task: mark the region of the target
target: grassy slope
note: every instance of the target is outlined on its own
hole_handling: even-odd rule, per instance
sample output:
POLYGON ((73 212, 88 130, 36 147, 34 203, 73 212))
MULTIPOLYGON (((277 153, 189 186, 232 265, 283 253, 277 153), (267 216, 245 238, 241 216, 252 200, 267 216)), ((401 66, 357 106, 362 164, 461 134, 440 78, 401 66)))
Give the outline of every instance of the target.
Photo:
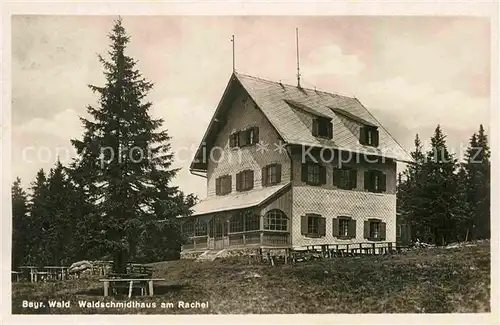
MULTIPOLYGON (((161 302, 196 301, 209 301, 209 309, 112 309, 78 308, 77 300, 102 301, 102 288, 96 279, 71 280, 63 282, 34 284, 26 283, 13 283, 13 313, 180 313, 229 313, 233 314, 250 313, 421 313, 490 312, 490 252, 489 243, 481 243, 477 246, 452 249, 436 248, 409 252, 399 255, 336 258, 273 267, 235 259, 227 259, 201 263, 185 260, 160 263, 155 263, 155 276, 165 278, 167 282, 158 287, 155 297, 132 297, 134 301, 156 302, 158 308, 161 302), (68 300, 73 301, 70 309, 42 308, 37 310, 20 308, 23 300, 47 301, 47 299, 68 300), (245 279, 242 271, 258 273, 262 277, 245 279)), ((118 297, 105 300, 128 301, 128 298, 118 297)))

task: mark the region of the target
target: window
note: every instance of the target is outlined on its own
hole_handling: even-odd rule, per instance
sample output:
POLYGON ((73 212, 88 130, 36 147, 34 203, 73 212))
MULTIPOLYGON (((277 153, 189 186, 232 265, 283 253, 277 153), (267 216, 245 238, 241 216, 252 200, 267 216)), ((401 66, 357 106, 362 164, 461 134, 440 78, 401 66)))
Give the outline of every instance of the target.
POLYGON ((253 145, 259 142, 259 128, 257 127, 253 127, 248 129, 240 131, 235 132, 230 135, 230 147, 234 148, 235 147, 241 147, 253 145))
POLYGON ((230 135, 230 148, 239 147, 239 134, 240 133, 236 132, 230 135))
POLYGON ((203 221, 199 220, 197 220, 197 222, 195 224, 195 236, 206 236, 207 234, 207 223, 203 221))
POLYGON ((231 193, 232 189, 232 180, 231 175, 226 175, 220 177, 216 179, 216 195, 225 195, 231 193))
POLYGON ((312 131, 312 135, 316 137, 321 137, 325 138, 332 139, 333 135, 333 126, 330 120, 326 118, 323 118, 319 117, 314 119, 313 120, 312 131))
POLYGON ((385 240, 386 238, 386 223, 383 222, 379 219, 370 219, 367 221, 365 221, 364 230, 365 234, 364 238, 373 241, 378 241, 385 240))
POLYGON ((236 181, 237 191, 244 191, 253 189, 254 184, 253 177, 253 170, 246 170, 241 172, 236 175, 236 181))
POLYGON ((313 185, 319 185, 326 184, 326 167, 318 164, 312 163, 304 163, 306 164, 302 164, 302 181, 308 184, 313 185))
POLYGON ((182 225, 182 233, 189 237, 191 237, 194 235, 195 231, 195 220, 192 220, 188 221, 183 224, 182 225))
POLYGON ((285 214, 285 213, 280 210, 276 209, 275 209, 266 213, 264 220, 264 229, 268 230, 272 230, 285 231, 287 230, 288 219, 285 214))
POLYGON ((307 214, 301 217, 301 234, 307 237, 311 237, 315 238, 320 237, 324 237, 326 234, 326 219, 320 215, 316 214, 307 214))
POLYGON ((278 184, 281 182, 281 165, 279 164, 274 164, 266 166, 262 170, 262 186, 266 186, 278 184))
POLYGON ((376 127, 372 126, 362 126, 360 130, 360 144, 372 146, 377 147, 379 144, 379 133, 376 127))
POLYGON ((244 217, 244 231, 250 231, 259 230, 260 228, 260 215, 259 215, 253 212, 255 211, 249 210, 245 210, 240 213, 245 216, 244 217))
POLYGON ((333 237, 336 237, 340 239, 348 239, 355 238, 356 236, 356 220, 355 220, 350 217, 345 216, 341 216, 332 220, 333 228, 333 237))
POLYGON ((230 220, 229 227, 229 232, 233 233, 238 232, 243 232, 244 230, 244 215, 240 213, 236 214, 238 215, 233 215, 230 220))
POLYGON ((372 192, 385 192, 386 190, 386 176, 383 172, 375 170, 371 170, 369 171, 365 171, 364 176, 364 186, 365 190, 372 192))
POLYGON ((334 169, 333 178, 333 182, 335 186, 341 189, 351 190, 357 187, 357 170, 345 167, 341 169, 334 169))

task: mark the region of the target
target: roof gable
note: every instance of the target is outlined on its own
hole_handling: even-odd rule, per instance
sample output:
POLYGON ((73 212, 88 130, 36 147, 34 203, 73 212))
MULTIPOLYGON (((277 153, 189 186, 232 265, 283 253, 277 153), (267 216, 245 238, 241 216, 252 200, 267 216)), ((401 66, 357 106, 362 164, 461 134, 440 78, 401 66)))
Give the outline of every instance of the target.
POLYGON ((284 142, 290 144, 330 148, 373 155, 383 156, 405 162, 413 161, 411 157, 365 107, 355 98, 274 82, 238 73, 233 73, 199 147, 194 160, 191 165, 191 170, 204 170, 206 163, 201 161, 204 143, 209 147, 225 122, 225 115, 229 108, 227 103, 231 102, 240 91, 245 91, 254 102, 275 129, 284 142), (333 126, 333 139, 320 139, 313 136, 310 129, 299 116, 297 108, 310 114, 331 119, 333 126), (359 144, 359 138, 344 124, 345 118, 361 124, 379 128, 379 144, 378 148, 359 144))

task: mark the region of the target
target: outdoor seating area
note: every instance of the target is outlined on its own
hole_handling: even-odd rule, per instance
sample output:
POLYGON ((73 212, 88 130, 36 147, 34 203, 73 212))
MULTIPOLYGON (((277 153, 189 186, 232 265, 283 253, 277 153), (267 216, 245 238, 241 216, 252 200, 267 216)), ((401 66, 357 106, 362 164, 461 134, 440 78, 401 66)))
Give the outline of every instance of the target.
POLYGON ((153 267, 135 263, 127 263, 125 274, 110 272, 108 273, 105 278, 98 280, 103 283, 104 289, 104 297, 108 296, 110 293, 115 295, 124 290, 124 289, 128 290, 128 297, 131 298, 134 289, 139 289, 140 295, 142 296, 148 294, 151 296, 154 295, 154 282, 159 281, 165 281, 161 278, 153 278, 153 267))
POLYGON ((42 267, 32 266, 19 266, 17 271, 15 270, 11 271, 12 277, 12 281, 19 282, 24 280, 33 283, 41 281, 47 281, 64 280, 68 278, 68 267, 64 266, 46 266, 42 267))

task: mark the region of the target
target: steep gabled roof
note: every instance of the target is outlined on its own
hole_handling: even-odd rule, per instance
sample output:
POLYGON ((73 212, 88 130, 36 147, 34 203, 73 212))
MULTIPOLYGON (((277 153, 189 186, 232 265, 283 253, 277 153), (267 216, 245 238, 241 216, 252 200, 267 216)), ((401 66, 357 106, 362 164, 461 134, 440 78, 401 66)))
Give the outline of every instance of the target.
MULTIPOLYGON (((239 73, 234 73, 231 78, 202 142, 209 146, 218 131, 214 126, 223 122, 215 122, 214 119, 222 120, 225 113, 234 97, 234 90, 243 88, 275 129, 284 142, 289 144, 332 148, 336 149, 386 157, 405 162, 413 162, 412 158, 367 109, 355 98, 279 83, 239 73), (295 106, 312 114, 331 118, 333 125, 333 140, 314 137, 293 106, 295 106), (346 126, 345 118, 357 123, 377 127, 379 131, 379 144, 377 148, 361 145, 357 136, 346 126)), ((195 159, 191 165, 191 169, 202 169, 195 159)), ((202 148, 200 144, 200 149, 196 156, 198 158, 202 148)))

